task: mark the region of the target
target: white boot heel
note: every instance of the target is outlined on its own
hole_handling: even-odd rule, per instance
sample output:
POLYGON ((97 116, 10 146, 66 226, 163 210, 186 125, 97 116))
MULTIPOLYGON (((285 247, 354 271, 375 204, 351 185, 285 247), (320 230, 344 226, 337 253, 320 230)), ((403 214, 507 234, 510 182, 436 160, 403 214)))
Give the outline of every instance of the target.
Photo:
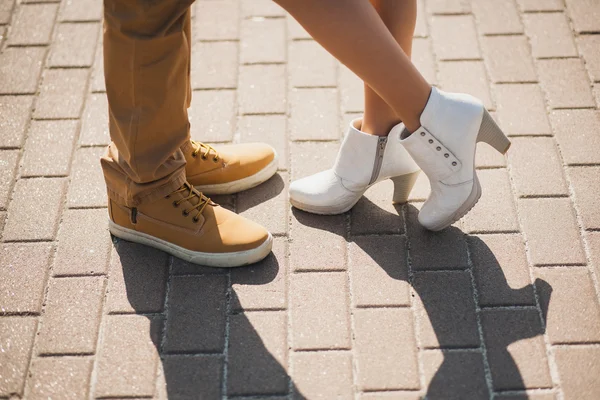
POLYGON ((387 137, 374 136, 360 131, 362 121, 358 119, 352 122, 339 150, 335 164, 332 168, 292 182, 289 192, 291 205, 304 211, 320 214, 339 214, 348 211, 356 204, 367 189, 379 182, 396 176, 395 184, 394 201, 405 202, 416 178, 419 168, 402 145, 400 135, 404 129, 404 124, 399 124, 392 129, 387 137))
POLYGON ((392 199, 393 203, 399 204, 406 203, 419 175, 420 171, 415 172, 390 178, 394 184, 394 190, 392 199))
POLYGON ((502 154, 506 153, 510 147, 511 143, 510 141, 498 126, 489 113, 484 109, 481 125, 477 137, 477 142, 485 142, 502 154))

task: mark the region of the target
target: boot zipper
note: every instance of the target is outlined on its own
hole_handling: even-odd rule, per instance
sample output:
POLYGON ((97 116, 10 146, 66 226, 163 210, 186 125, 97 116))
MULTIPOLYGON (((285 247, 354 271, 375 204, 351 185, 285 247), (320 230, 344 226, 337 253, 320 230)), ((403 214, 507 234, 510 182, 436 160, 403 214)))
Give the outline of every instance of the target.
POLYGON ((371 178, 369 185, 375 182, 378 177, 379 173, 381 169, 383 159, 387 140, 387 137, 379 137, 376 152, 373 170, 371 178))

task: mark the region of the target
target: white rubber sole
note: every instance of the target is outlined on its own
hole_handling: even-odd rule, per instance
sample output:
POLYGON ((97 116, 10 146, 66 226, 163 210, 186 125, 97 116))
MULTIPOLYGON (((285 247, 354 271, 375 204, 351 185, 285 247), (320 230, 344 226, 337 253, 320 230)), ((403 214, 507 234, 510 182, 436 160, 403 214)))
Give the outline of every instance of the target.
POLYGON ((156 248, 181 259, 196 264, 210 267, 227 268, 239 267, 255 263, 262 260, 271 252, 273 239, 270 233, 266 241, 258 247, 250 250, 228 253, 209 253, 192 251, 147 234, 122 227, 109 219, 109 231, 115 236, 122 239, 156 248))
POLYGON ((208 195, 217 195, 232 194, 253 188, 263 183, 272 177, 277 172, 278 164, 278 156, 275 155, 274 159, 264 168, 255 174, 235 181, 219 184, 201 185, 195 186, 196 189, 208 195))

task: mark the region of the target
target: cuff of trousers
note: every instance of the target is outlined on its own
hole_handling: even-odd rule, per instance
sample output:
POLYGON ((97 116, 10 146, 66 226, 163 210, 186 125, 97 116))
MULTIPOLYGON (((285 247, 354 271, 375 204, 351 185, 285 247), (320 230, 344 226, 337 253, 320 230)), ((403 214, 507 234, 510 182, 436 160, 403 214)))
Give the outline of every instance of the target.
POLYGON ((136 207, 142 204, 153 202, 171 193, 179 188, 187 181, 185 172, 185 168, 182 168, 180 172, 177 173, 165 183, 157 187, 142 192, 130 199, 122 196, 121 193, 117 192, 107 185, 107 189, 108 197, 119 204, 129 207, 136 207))

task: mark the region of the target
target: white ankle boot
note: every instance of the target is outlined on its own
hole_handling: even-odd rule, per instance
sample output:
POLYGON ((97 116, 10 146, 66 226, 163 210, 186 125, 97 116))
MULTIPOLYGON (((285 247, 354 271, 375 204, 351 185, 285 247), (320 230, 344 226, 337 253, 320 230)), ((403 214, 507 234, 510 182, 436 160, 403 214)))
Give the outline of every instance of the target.
POLYGON ((406 129, 401 136, 403 145, 430 180, 431 194, 419 212, 418 220, 425 228, 436 231, 443 229, 461 218, 474 206, 481 196, 481 189, 475 169, 475 159, 476 143, 482 141, 488 143, 503 155, 509 149, 510 142, 493 120, 479 100, 469 95, 463 94, 448 93, 432 88, 431 94, 420 119, 421 127, 410 135, 406 129))
POLYGON ((351 209, 369 187, 381 181, 392 178, 394 185, 393 202, 405 203, 419 173, 419 168, 409 155, 401 144, 400 135, 404 130, 404 124, 399 124, 392 129, 387 137, 381 137, 360 132, 361 118, 352 121, 338 153, 334 168, 292 182, 290 189, 290 201, 294 207, 316 214, 338 214, 343 213, 351 209))

